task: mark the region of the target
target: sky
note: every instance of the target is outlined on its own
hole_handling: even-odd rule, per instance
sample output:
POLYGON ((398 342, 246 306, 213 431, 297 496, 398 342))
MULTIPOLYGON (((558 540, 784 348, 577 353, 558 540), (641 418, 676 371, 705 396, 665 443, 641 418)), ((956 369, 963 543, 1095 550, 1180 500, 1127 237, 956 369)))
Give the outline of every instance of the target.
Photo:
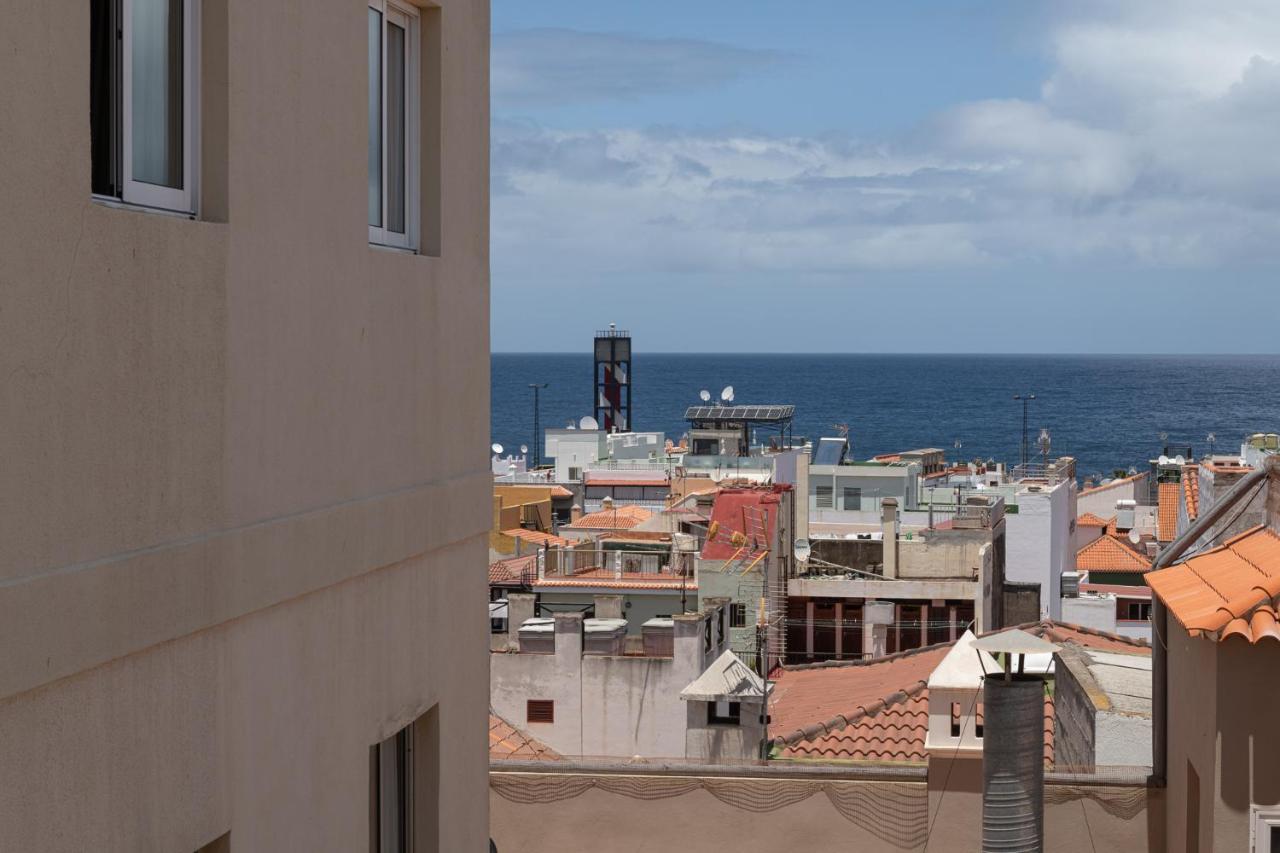
POLYGON ((1280 281, 1280 8, 1273 0, 1071 0, 892 0, 772 0, 492 0, 491 262, 493 350, 502 352, 587 351, 592 332, 612 322, 631 331, 638 351, 853 352, 1250 353, 1280 351, 1280 281))

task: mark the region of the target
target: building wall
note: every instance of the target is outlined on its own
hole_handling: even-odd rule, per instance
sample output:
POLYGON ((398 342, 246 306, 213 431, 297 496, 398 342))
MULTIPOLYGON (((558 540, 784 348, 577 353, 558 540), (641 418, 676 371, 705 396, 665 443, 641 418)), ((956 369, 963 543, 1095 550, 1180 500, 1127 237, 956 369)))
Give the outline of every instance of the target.
POLYGON ((1200 831, 1199 850, 1205 852, 1218 850, 1245 850, 1244 846, 1215 846, 1214 819, 1218 782, 1217 755, 1219 691, 1206 688, 1220 683, 1216 645, 1212 642, 1191 638, 1171 615, 1167 622, 1167 769, 1166 773, 1168 810, 1166 830, 1169 853, 1186 853, 1189 849, 1186 839, 1190 816, 1198 811, 1200 831), (1189 798, 1189 767, 1193 768, 1199 779, 1199 799, 1189 798))
POLYGON ((1061 619, 1061 573, 1075 570, 1072 526, 1077 516, 1075 481, 1069 481, 1049 490, 1033 493, 1020 489, 1016 497, 1017 513, 1006 514, 1007 534, 1007 554, 1006 577, 1014 582, 1035 582, 1041 585, 1041 615, 1054 619, 1061 619))
POLYGON ((1250 806, 1280 807, 1280 767, 1275 759, 1280 753, 1280 735, 1275 724, 1276 709, 1280 707, 1280 650, 1275 643, 1264 640, 1256 645, 1234 642, 1216 644, 1217 726, 1216 734, 1218 765, 1213 848, 1201 848, 1223 851, 1248 849, 1250 806))
POLYGON ((230 830, 233 850, 353 850, 368 844, 369 747, 434 706, 442 727, 439 757, 452 779, 441 795, 441 850, 482 850, 486 834, 483 753, 486 699, 472 674, 484 664, 484 628, 457 601, 480 600, 488 509, 488 4, 482 0, 446 0, 429 17, 443 44, 440 97, 443 215, 438 258, 375 250, 367 245, 366 7, 337 0, 205 0, 206 216, 198 220, 113 208, 90 201, 88 3, 16 4, 0 31, 0 249, 0 412, 0 648, 0 850, 191 851, 230 830))
POLYGON ((1116 481, 1109 485, 1093 488, 1081 493, 1078 498, 1078 510, 1080 514, 1092 513, 1104 519, 1116 515, 1116 501, 1121 500, 1134 500, 1141 504, 1148 504, 1149 487, 1147 481, 1150 474, 1142 473, 1132 478, 1116 481))
MULTIPOLYGON (((678 841, 663 844, 691 853, 731 850, 743 853, 775 853, 780 850, 815 851, 855 850, 859 853, 899 853, 904 850, 972 851, 981 849, 981 795, 957 781, 941 799, 950 819, 931 822, 931 794, 923 778, 909 776, 901 781, 874 779, 875 768, 845 768, 833 778, 784 777, 775 769, 744 768, 737 778, 689 775, 647 776, 641 768, 623 775, 591 774, 589 767, 566 768, 582 775, 504 772, 499 763, 491 774, 492 835, 500 853, 558 853, 590 847, 617 853, 640 853, 654 848, 656 834, 678 841)), ((1075 853, 1082 850, 1162 851, 1163 842, 1158 818, 1164 809, 1162 791, 1143 787, 1080 788, 1048 784, 1045 823, 1046 853, 1075 853)))

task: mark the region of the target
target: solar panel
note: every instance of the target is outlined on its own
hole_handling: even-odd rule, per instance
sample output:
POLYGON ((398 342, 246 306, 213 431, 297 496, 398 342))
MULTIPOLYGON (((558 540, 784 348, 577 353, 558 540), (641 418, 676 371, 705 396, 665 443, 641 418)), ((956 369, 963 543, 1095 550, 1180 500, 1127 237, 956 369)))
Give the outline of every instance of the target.
POLYGON ((783 421, 793 418, 795 409, 792 405, 764 405, 762 406, 694 406, 687 408, 685 420, 753 421, 783 421))
POLYGON ((845 454, 846 441, 841 438, 821 438, 814 449, 813 456, 813 465, 840 465, 845 454))

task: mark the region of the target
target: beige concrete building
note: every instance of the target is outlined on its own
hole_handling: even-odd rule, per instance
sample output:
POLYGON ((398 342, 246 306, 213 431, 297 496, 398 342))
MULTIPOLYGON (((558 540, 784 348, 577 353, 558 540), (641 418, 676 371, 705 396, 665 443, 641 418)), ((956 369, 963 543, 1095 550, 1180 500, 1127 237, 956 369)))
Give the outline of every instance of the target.
POLYGON ((485 627, 467 601, 481 601, 491 487, 486 455, 488 408, 488 2, 456 0, 401 5, 393 0, 95 0, 89 2, 8 4, 0 40, 0 510, 0 849, 41 851, 396 850, 482 851, 487 845, 485 627))

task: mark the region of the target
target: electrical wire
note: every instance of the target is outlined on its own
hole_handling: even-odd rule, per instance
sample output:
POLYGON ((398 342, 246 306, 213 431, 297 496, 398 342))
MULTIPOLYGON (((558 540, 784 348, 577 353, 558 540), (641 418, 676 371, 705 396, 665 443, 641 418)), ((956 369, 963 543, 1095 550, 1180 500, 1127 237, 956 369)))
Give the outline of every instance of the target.
POLYGON ((1221 526, 1218 533, 1189 552, 1182 555, 1178 561, 1184 561, 1200 553, 1215 542, 1227 532, 1251 505, 1263 486, 1268 481, 1264 479, 1259 481, 1251 491, 1248 497, 1241 500, 1239 508, 1230 521, 1221 526))

